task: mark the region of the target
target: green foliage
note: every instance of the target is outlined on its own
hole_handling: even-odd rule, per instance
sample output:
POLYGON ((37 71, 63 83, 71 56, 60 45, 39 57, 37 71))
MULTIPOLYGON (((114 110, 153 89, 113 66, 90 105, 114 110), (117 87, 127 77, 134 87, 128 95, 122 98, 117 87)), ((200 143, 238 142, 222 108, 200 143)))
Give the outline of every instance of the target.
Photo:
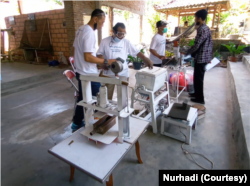
MULTIPOLYGON (((220 26, 219 24, 221 35, 222 37, 226 37, 228 35, 233 34, 237 34, 242 32, 244 28, 243 27, 239 27, 239 23, 247 18, 248 14, 247 12, 249 8, 249 1, 247 0, 230 0, 231 5, 231 9, 227 12, 223 13, 221 13, 220 20, 220 26)), ((217 25, 217 18, 215 22, 217 25)))
POLYGON ((156 22, 160 20, 166 20, 166 15, 155 11, 153 5, 155 4, 159 5, 167 3, 167 1, 161 1, 151 0, 147 0, 146 3, 147 7, 146 5, 146 16, 145 16, 152 29, 153 34, 157 33, 156 32, 156 22))
POLYGON ((250 45, 239 45, 237 48, 236 46, 233 42, 229 42, 229 43, 228 45, 224 44, 221 45, 225 47, 226 47, 232 55, 234 57, 238 54, 244 53, 243 49, 249 46, 250 46, 250 45))
MULTIPOLYGON (((230 15, 230 13, 228 12, 222 12, 220 16, 220 20, 219 23, 221 24, 225 23, 227 19, 230 15)), ((218 21, 216 18, 215 22, 217 25, 217 21, 218 21)), ((217 17, 218 17, 218 16, 217 15, 217 17)))
POLYGON ((123 14, 126 21, 127 21, 130 15, 130 12, 128 11, 124 11, 123 14))
POLYGON ((219 53, 217 49, 214 54, 214 58, 215 57, 218 59, 220 59, 221 55, 219 53))
POLYGON ((193 46, 195 42, 195 38, 191 40, 190 39, 188 46, 192 47, 193 46))
MULTIPOLYGON (((128 60, 131 62, 135 62, 142 63, 143 61, 143 60, 137 57, 133 57, 130 55, 128 55, 128 60)), ((145 53, 143 49, 141 49, 140 52, 144 54, 145 53)))
MULTIPOLYGON (((180 21, 180 25, 184 25, 184 22, 187 21, 188 21, 188 25, 191 26, 195 21, 195 16, 182 16, 180 21)), ((212 18, 208 13, 207 19, 207 23, 209 23, 211 20, 212 22, 212 18)))
POLYGON ((182 16, 181 18, 180 25, 184 25, 184 22, 187 21, 188 21, 188 25, 190 26, 191 25, 195 22, 195 17, 193 16, 182 16))
POLYGON ((157 32, 156 31, 156 23, 161 20, 164 19, 162 14, 157 12, 156 12, 149 17, 151 18, 148 18, 148 21, 151 26, 153 33, 157 32))

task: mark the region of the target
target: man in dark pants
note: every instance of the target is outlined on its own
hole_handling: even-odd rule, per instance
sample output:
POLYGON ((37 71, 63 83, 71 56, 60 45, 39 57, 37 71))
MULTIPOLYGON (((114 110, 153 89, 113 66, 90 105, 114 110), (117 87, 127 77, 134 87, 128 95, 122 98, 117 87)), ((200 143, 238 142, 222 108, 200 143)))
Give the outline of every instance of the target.
MULTIPOLYGON (((96 9, 92 12, 91 19, 87 24, 82 26, 77 30, 76 35, 74 42, 74 58, 76 70, 76 77, 78 81, 79 95, 78 102, 83 99, 82 94, 82 89, 80 77, 81 75, 86 76, 98 76, 99 74, 97 67, 97 64, 102 66, 103 65, 107 66, 116 61, 115 59, 109 59, 111 60, 97 58, 96 55, 95 43, 96 45, 95 30, 98 29, 102 29, 103 25, 105 21, 105 13, 100 9, 96 9)), ((84 117, 83 106, 76 106, 75 113, 73 118, 73 122, 71 127, 73 132, 81 127, 85 126, 84 117)), ((94 97, 99 92, 100 84, 99 82, 91 82, 92 94, 94 97)))
POLYGON ((205 104, 204 97, 203 88, 203 84, 205 72, 205 68, 207 64, 211 62, 212 58, 212 54, 213 44, 211 34, 211 32, 209 28, 205 23, 206 18, 208 13, 205 9, 204 9, 197 11, 195 14, 195 21, 197 30, 197 34, 195 38, 195 44, 184 54, 187 55, 191 54, 194 59, 195 64, 194 69, 194 93, 190 95, 192 103, 193 102, 199 103, 201 104, 205 104))

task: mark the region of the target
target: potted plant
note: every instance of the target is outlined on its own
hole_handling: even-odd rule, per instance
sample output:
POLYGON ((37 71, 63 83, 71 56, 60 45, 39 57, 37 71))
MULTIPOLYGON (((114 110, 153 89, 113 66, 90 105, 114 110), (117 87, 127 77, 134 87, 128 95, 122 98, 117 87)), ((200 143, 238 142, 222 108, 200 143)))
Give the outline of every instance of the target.
POLYGON ((237 48, 236 45, 234 43, 230 42, 229 43, 228 45, 224 44, 221 45, 225 47, 229 50, 229 51, 231 55, 230 57, 229 55, 229 60, 232 62, 236 62, 237 60, 237 56, 235 55, 238 55, 242 53, 245 53, 245 51, 243 51, 243 49, 249 46, 250 46, 250 45, 239 45, 237 48))
POLYGON ((219 53, 217 49, 214 54, 214 57, 218 59, 219 61, 221 59, 221 55, 219 53))
MULTIPOLYGON (((130 55, 128 55, 128 60, 133 63, 133 66, 135 70, 140 70, 143 62, 142 59, 138 58, 139 57, 134 57, 130 55)), ((142 52, 144 55, 144 50, 142 49, 139 51, 142 52)))

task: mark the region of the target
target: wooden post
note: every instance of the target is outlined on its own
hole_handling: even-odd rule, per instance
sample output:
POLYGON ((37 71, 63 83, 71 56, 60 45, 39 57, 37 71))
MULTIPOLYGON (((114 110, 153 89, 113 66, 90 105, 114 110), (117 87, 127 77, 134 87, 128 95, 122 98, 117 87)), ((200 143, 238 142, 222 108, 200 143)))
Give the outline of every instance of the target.
POLYGON ((16 1, 18 2, 18 7, 20 14, 21 16, 22 14, 22 5, 21 7, 22 2, 20 0, 16 1))
POLYGON ((216 13, 216 8, 214 8, 214 11, 212 24, 212 28, 214 28, 214 25, 216 13))
POLYGON ((109 35, 112 36, 113 34, 113 17, 114 19, 113 11, 113 7, 108 7, 109 9, 109 35))
POLYGON ((168 20, 168 12, 165 13, 166 17, 166 20, 168 20))
POLYGON ((220 19, 220 13, 219 11, 217 24, 217 28, 218 30, 220 19))
POLYGON ((142 33, 143 35, 142 31, 143 21, 143 17, 144 16, 140 15, 140 44, 142 41, 142 33))
POLYGON ((179 11, 178 18, 178 28, 180 24, 180 13, 179 11))

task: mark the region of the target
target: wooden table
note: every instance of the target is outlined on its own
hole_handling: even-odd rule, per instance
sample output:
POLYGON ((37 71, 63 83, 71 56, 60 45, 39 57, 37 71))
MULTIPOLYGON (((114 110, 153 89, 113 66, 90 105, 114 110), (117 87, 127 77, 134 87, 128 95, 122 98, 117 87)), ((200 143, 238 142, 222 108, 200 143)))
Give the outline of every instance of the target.
POLYGON ((135 143, 136 153, 137 157, 140 164, 143 163, 140 156, 140 146, 138 140, 148 126, 149 122, 130 117, 130 123, 131 139, 124 139, 124 142, 122 144, 115 141, 108 145, 91 141, 86 137, 79 133, 83 130, 83 127, 64 140, 50 149, 48 152, 70 165, 71 174, 70 175, 70 181, 73 180, 75 168, 76 168, 90 176, 96 180, 102 183, 106 182, 106 186, 113 186, 113 181, 112 172, 119 163, 129 151, 135 143))

